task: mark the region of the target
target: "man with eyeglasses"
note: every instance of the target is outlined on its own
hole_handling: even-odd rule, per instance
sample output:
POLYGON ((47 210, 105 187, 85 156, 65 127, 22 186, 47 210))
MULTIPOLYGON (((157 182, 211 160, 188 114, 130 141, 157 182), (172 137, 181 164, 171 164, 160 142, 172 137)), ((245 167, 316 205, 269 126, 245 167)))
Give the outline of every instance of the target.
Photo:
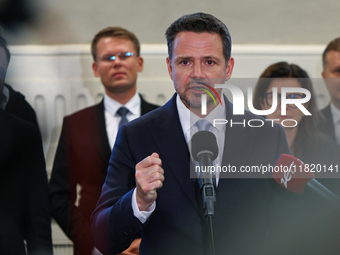
MULTIPOLYGON (((98 32, 93 39, 91 45, 91 50, 94 61, 92 65, 94 75, 100 78, 105 90, 104 99, 98 104, 80 111, 65 118, 53 166, 52 174, 49 186, 52 215, 65 233, 74 243, 74 254, 100 254, 94 247, 92 240, 90 226, 90 216, 96 205, 105 179, 109 160, 119 127, 124 124, 158 107, 145 101, 136 91, 137 74, 143 70, 143 60, 140 55, 140 47, 138 39, 131 31, 118 27, 108 27, 98 32)), ((138 254, 139 240, 136 240, 125 254, 138 254)))
POLYGON ((321 116, 318 124, 319 130, 327 135, 331 140, 335 141, 340 144, 340 36, 331 41, 327 46, 322 55, 323 65, 322 77, 324 78, 324 81, 331 98, 331 101, 329 105, 321 111, 322 115, 321 116))

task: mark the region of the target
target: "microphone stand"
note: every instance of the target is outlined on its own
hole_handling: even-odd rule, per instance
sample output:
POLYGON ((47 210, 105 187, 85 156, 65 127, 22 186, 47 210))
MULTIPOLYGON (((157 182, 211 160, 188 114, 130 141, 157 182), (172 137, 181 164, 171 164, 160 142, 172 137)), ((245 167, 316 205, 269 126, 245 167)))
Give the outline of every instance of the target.
POLYGON ((211 216, 206 217, 208 218, 207 227, 208 227, 209 243, 210 251, 210 255, 215 255, 214 239, 213 234, 212 219, 213 217, 211 216))
POLYGON ((210 251, 210 255, 215 255, 214 239, 213 232, 213 228, 212 221, 214 213, 214 207, 216 200, 216 196, 215 179, 213 182, 212 174, 206 173, 204 173, 204 175, 202 179, 202 191, 203 203, 203 207, 205 210, 205 217, 207 217, 207 221, 208 235, 210 251))
MULTIPOLYGON (((212 219, 214 214, 214 207, 216 200, 216 181, 215 177, 212 172, 208 171, 202 171, 201 175, 199 178, 200 190, 202 193, 203 204, 203 208, 205 212, 205 217, 207 217, 207 226, 208 230, 210 251, 210 255, 215 255, 212 219)), ((217 157, 218 153, 218 148, 217 144, 216 137, 212 132, 206 131, 199 131, 193 135, 191 143, 192 155, 194 159, 198 161, 200 166, 206 169, 213 165, 212 162, 217 157)))

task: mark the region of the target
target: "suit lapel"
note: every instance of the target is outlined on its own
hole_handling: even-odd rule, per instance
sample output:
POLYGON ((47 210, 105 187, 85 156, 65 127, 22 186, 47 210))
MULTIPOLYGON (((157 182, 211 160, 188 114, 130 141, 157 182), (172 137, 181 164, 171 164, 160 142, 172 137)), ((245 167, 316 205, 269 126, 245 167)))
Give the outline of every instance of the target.
POLYGON ((240 164, 241 161, 244 166, 247 161, 249 157, 251 151, 251 147, 253 138, 251 135, 251 131, 250 127, 246 123, 247 120, 244 115, 232 115, 233 106, 225 96, 226 104, 226 114, 228 121, 226 125, 226 130, 224 147, 224 151, 222 163, 223 165, 227 165, 233 163, 235 166, 240 164), (231 122, 233 123, 231 126, 231 122))
MULTIPOLYGON (((111 154, 111 150, 108 139, 106 129, 104 110, 104 106, 103 99, 94 109, 91 116, 92 121, 90 122, 94 124, 93 133, 92 135, 91 133, 89 139, 91 136, 96 147, 96 149, 99 153, 98 154, 102 158, 103 162, 108 162, 109 159, 111 154)), ((105 169, 105 175, 107 170, 108 169, 105 169)))
MULTIPOLYGON (((237 169, 239 169, 240 165, 246 165, 252 148, 252 138, 249 126, 241 124, 236 124, 231 127, 231 119, 233 123, 243 123, 245 116, 243 115, 233 115, 232 112, 233 106, 225 96, 226 108, 226 114, 228 122, 226 126, 224 149, 223 153, 222 166, 236 166, 237 169)), ((223 208, 226 206, 234 188, 235 188, 240 179, 236 178, 228 178, 228 174, 221 174, 219 180, 217 191, 216 202, 216 217, 218 213, 224 211, 223 208)))
POLYGON ((176 103, 176 93, 171 100, 163 107, 163 109, 153 125, 149 127, 149 128, 159 152, 165 172, 165 184, 167 179, 167 176, 172 175, 190 202, 195 208, 197 211, 197 203, 196 199, 197 195, 197 190, 196 179, 190 179, 190 156, 178 115, 176 103))
POLYGON ((324 131, 330 138, 331 139, 335 141, 336 140, 335 135, 335 131, 333 121, 333 117, 331 112, 330 103, 322 112, 323 116, 325 119, 324 123, 323 121, 323 126, 320 127, 320 130, 324 131))

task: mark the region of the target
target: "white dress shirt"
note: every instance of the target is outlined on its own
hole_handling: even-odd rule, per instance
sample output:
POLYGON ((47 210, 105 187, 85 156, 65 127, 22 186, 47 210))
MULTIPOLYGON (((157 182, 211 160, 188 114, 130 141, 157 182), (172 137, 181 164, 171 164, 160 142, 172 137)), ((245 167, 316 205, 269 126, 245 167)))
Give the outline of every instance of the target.
MULTIPOLYGON (((188 145, 190 151, 190 140, 193 134, 198 131, 197 127, 193 125, 201 118, 191 112, 183 103, 177 93, 176 103, 180 121, 185 138, 188 145)), ((212 163, 221 165, 224 146, 225 134, 226 125, 216 125, 216 127, 211 127, 209 131, 213 132, 217 138, 217 142, 219 150, 219 154, 217 159, 212 163)), ((136 187, 132 197, 132 205, 134 216, 138 218, 144 224, 156 207, 156 201, 149 207, 147 211, 140 211, 137 204, 136 197, 136 187)), ((207 120, 213 125, 213 119, 226 119, 225 102, 223 96, 221 97, 222 107, 220 104, 216 107, 204 118, 207 120)), ((218 183, 218 176, 216 176, 216 186, 218 183)))
POLYGON ((117 110, 122 106, 126 107, 129 111, 126 116, 129 122, 141 116, 141 99, 137 92, 125 105, 123 105, 109 97, 108 95, 104 94, 104 101, 105 117, 106 129, 110 147, 112 149, 115 142, 116 137, 118 130, 119 123, 121 119, 121 116, 117 114, 117 110))
POLYGON ((340 143, 340 110, 332 103, 330 103, 330 108, 333 119, 333 121, 335 133, 336 140, 339 145, 340 143))

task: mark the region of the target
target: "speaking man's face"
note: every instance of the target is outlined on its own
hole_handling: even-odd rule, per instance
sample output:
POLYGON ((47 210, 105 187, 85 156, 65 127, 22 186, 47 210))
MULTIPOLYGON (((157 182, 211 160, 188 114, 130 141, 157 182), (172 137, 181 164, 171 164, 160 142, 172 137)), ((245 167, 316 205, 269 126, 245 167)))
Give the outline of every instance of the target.
MULTIPOLYGON (((213 87, 217 80, 221 83, 223 83, 231 77, 234 64, 233 58, 230 58, 227 64, 224 57, 221 37, 215 33, 201 32, 203 33, 189 32, 180 32, 174 40, 173 47, 172 60, 168 56, 167 61, 168 71, 170 76, 174 83, 174 86, 176 91, 187 108, 201 108, 201 95, 206 92, 201 88, 210 90, 204 85, 206 84, 213 87)), ((216 91, 220 94, 221 89, 216 91)))

